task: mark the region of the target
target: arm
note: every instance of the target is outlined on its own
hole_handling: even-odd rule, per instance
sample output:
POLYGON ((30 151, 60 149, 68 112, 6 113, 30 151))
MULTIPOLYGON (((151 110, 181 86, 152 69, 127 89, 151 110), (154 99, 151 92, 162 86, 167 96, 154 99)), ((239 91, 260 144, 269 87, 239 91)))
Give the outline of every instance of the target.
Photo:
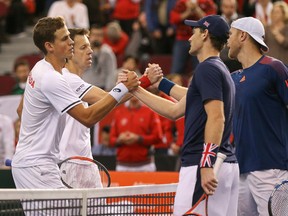
MULTIPOLYGON (((220 146, 224 129, 224 124, 225 120, 224 113, 224 105, 222 101, 216 100, 212 100, 207 102, 206 102, 204 106, 207 116, 207 121, 205 127, 204 142, 207 143, 212 143, 218 145, 219 148, 220 146)), ((202 187, 206 194, 210 195, 214 195, 213 194, 216 189, 218 182, 213 172, 212 166, 211 168, 201 168, 201 183, 202 187)))
POLYGON ((136 97, 148 106, 153 110, 159 114, 165 117, 170 119, 175 120, 184 115, 185 113, 186 100, 186 96, 182 98, 179 102, 175 103, 172 102, 161 97, 155 95, 147 91, 140 87, 138 87, 133 93, 136 97), (162 108, 166 107, 165 108, 165 109, 162 108))
MULTIPOLYGON (((91 127, 109 113, 128 91, 129 90, 131 91, 138 87, 139 83, 137 76, 134 72, 128 74, 128 78, 126 82, 125 83, 125 87, 122 83, 113 88, 109 93, 100 100, 95 103, 87 108, 86 108, 81 104, 79 104, 75 106, 68 111, 69 116, 70 115, 84 125, 88 127, 91 127)), ((103 92, 99 90, 100 93, 104 95, 104 92, 103 92)))
POLYGON ((21 100, 17 108, 17 113, 20 120, 21 120, 22 113, 23 107, 24 94, 23 96, 22 94, 21 100))

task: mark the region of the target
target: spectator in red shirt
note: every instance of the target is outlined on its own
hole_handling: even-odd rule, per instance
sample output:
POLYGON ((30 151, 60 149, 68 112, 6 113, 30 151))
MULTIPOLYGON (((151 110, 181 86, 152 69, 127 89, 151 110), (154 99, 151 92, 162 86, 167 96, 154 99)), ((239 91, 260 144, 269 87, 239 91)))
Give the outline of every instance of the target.
POLYGON ((129 40, 129 38, 127 34, 123 31, 118 23, 113 21, 113 22, 108 23, 106 28, 105 31, 104 39, 103 43, 108 44, 112 49, 116 56, 116 57, 123 56, 126 48, 128 44, 129 40))
POLYGON ((112 18, 118 21, 119 21, 119 23, 124 32, 129 36, 131 36, 132 30, 132 26, 135 21, 137 21, 138 17, 140 14, 140 6, 141 0, 116 0, 114 5, 111 6, 115 9, 113 9, 112 18))
POLYGON ((178 0, 170 13, 170 23, 176 26, 176 36, 174 45, 173 50, 173 57, 172 64, 171 73, 184 73, 187 62, 191 59, 192 63, 192 67, 193 71, 196 66, 197 66, 198 62, 197 57, 189 55, 190 44, 188 41, 192 34, 192 28, 184 24, 184 19, 194 20, 198 20, 203 17, 209 15, 218 13, 217 12, 216 6, 213 0, 197 0, 193 1, 189 0, 178 0))
POLYGON ((151 146, 161 141, 162 135, 161 124, 158 115, 149 108, 141 103, 137 98, 133 97, 127 103, 116 108, 110 132, 110 145, 117 147, 116 156, 116 162, 117 160, 116 169, 118 171, 156 171, 156 166, 153 158, 150 154, 151 146))

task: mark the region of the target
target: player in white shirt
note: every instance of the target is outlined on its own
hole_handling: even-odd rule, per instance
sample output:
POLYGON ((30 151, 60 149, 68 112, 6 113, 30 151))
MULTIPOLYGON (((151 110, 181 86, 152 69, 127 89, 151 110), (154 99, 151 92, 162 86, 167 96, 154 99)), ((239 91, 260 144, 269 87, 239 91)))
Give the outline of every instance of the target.
POLYGON ((47 16, 52 17, 60 16, 64 17, 64 19, 68 28, 89 28, 89 25, 88 10, 86 5, 76 0, 63 0, 59 1, 55 1, 50 7, 47 16))
POLYGON ((73 57, 73 44, 63 18, 59 17, 44 17, 37 22, 33 31, 33 39, 36 46, 44 53, 45 57, 36 64, 29 75, 24 95, 24 99, 20 106, 23 105, 21 120, 21 126, 19 139, 12 162, 12 172, 14 181, 17 188, 65 188, 60 179, 57 156, 59 152, 59 143, 65 127, 66 116, 62 114, 67 113, 87 127, 91 127, 97 122, 106 114, 111 111, 127 92, 133 90, 138 87, 139 83, 136 73, 130 72, 128 80, 115 86, 106 96, 102 98, 101 103, 96 103, 88 107, 84 107, 78 96, 74 93, 62 74, 62 70, 67 58, 73 57))

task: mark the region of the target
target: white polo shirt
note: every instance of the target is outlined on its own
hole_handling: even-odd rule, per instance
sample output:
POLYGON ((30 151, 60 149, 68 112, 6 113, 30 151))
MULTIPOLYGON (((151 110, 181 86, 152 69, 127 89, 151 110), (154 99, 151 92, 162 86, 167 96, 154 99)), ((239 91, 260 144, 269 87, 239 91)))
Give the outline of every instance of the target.
MULTIPOLYGON (((65 114, 66 118, 66 125, 60 142, 60 146, 59 159, 62 160, 72 156, 82 156, 92 158, 91 146, 90 133, 90 129, 85 126, 72 117, 68 114, 65 114)), ((78 75, 71 73, 65 68, 63 68, 62 71, 64 77, 67 82, 76 95, 81 99, 83 98, 85 94, 91 90, 92 85, 87 83, 81 79, 78 75)), ((86 107, 89 105, 85 102, 82 102, 86 107)))
POLYGON ((29 75, 24 95, 24 101, 20 133, 19 139, 12 162, 12 167, 26 167, 51 163, 55 164, 57 161, 57 155, 59 151, 59 145, 60 139, 64 130, 65 122, 65 116, 61 115, 67 112, 67 111, 81 102, 75 93, 71 89, 62 74, 54 70, 51 64, 43 59, 36 64, 29 75))

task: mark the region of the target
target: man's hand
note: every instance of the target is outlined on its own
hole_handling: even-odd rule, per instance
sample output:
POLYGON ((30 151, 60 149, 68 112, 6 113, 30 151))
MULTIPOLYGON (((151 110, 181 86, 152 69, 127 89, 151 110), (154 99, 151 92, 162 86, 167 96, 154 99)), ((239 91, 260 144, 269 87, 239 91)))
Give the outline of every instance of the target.
POLYGON ((201 185, 204 191, 207 195, 213 195, 218 185, 218 180, 217 180, 213 171, 213 168, 201 168, 200 172, 201 174, 201 185))
MULTIPOLYGON (((122 81, 122 83, 126 86, 129 91, 130 92, 134 91, 140 84, 140 82, 136 73, 132 71, 127 70, 123 70, 124 74, 126 71, 127 75, 126 73, 127 77, 127 80, 126 81, 122 81)), ((118 77, 119 79, 119 74, 118 77)))
POLYGON ((161 67, 157 64, 151 64, 149 63, 147 68, 146 69, 144 73, 144 75, 146 75, 150 81, 152 85, 159 81, 160 83, 160 81, 163 76, 163 72, 161 67))

